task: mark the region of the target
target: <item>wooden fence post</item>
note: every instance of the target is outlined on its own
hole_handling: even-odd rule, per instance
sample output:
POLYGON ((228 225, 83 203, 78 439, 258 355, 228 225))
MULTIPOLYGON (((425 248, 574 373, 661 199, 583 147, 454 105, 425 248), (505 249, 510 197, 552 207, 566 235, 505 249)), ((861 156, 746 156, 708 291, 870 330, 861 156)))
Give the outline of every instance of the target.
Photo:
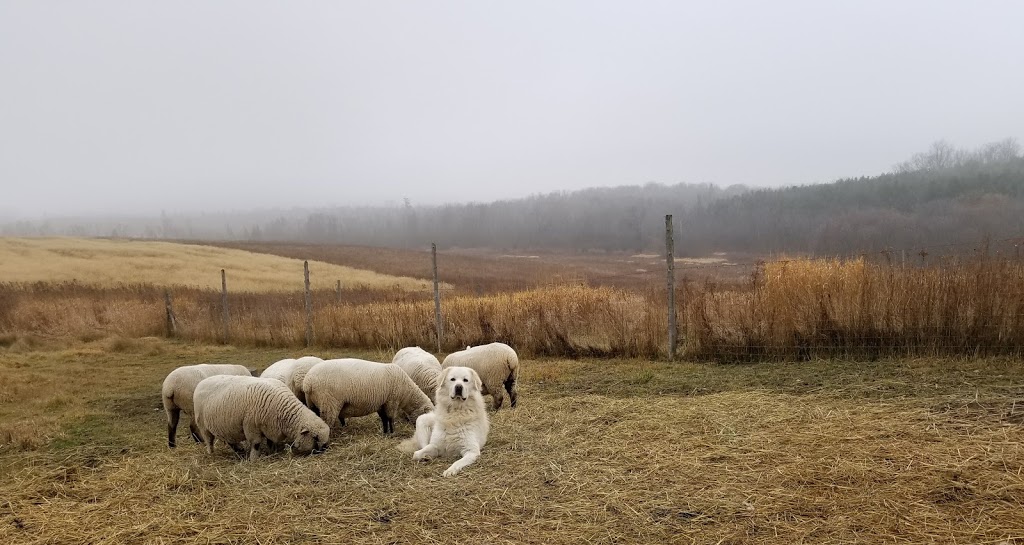
POLYGON ((677 319, 675 301, 674 249, 673 232, 673 216, 670 214, 665 216, 666 234, 667 289, 668 293, 668 356, 670 361, 674 361, 676 357, 677 333, 677 319))
POLYGON ((433 283, 435 314, 435 322, 437 341, 437 350, 440 354, 442 343, 442 323, 440 305, 439 286, 437 268, 437 258, 436 243, 432 243, 432 261, 433 283))
POLYGON ((304 263, 304 293, 305 315, 305 345, 307 348, 311 346, 313 340, 312 317, 312 308, 308 259, 304 263))
POLYGON ((221 269, 222 285, 222 307, 223 337, 224 344, 229 343, 229 318, 228 299, 226 283, 226 274, 225 269, 221 269))
POLYGON ((341 301, 341 279, 337 280, 336 289, 336 303, 340 303, 341 301))
POLYGON ((173 309, 169 290, 165 289, 164 297, 165 301, 166 325, 166 335, 170 338, 176 337, 177 332, 176 329, 176 318, 173 309))

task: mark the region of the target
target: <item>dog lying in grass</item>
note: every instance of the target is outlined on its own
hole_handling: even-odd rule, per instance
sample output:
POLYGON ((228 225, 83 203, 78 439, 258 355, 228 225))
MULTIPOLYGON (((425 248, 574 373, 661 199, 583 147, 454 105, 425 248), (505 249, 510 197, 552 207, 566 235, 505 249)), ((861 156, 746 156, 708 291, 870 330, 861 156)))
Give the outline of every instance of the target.
POLYGON ((473 369, 466 367, 451 367, 443 369, 440 382, 435 393, 436 406, 434 411, 417 417, 415 435, 399 446, 404 451, 412 454, 414 460, 425 462, 441 457, 460 457, 444 471, 443 476, 448 477, 458 474, 461 470, 477 461, 489 431, 489 421, 481 392, 482 386, 480 377, 473 369))

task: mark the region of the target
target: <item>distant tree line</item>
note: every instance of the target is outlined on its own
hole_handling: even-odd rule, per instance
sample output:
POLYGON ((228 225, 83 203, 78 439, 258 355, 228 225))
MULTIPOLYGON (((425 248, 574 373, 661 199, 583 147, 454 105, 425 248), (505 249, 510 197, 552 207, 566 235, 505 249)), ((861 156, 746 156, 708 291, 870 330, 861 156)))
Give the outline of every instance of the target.
POLYGON ((1024 235, 1024 159, 1015 140, 1004 140, 974 151, 958 150, 944 142, 935 143, 929 152, 920 153, 883 175, 840 180, 830 184, 753 191, 697 208, 684 215, 677 236, 681 247, 695 253, 723 250, 761 252, 804 252, 814 254, 843 254, 865 251, 974 242, 989 237, 1007 237, 1024 235))
POLYGON ((941 141, 879 176, 844 179, 830 184, 754 190, 741 186, 720 187, 708 184, 651 184, 548 193, 515 200, 419 207, 406 200, 402 206, 317 209, 263 210, 222 214, 162 215, 158 218, 71 218, 9 223, 0 228, 5 235, 62 235, 261 241, 290 241, 397 247, 424 247, 435 241, 440 247, 566 250, 651 251, 663 248, 663 217, 674 213, 678 251, 683 255, 704 255, 714 251, 789 252, 829 254, 976 241, 987 236, 1012 236, 1024 234, 1024 159, 1015 140, 1004 140, 973 150, 961 150, 941 141))

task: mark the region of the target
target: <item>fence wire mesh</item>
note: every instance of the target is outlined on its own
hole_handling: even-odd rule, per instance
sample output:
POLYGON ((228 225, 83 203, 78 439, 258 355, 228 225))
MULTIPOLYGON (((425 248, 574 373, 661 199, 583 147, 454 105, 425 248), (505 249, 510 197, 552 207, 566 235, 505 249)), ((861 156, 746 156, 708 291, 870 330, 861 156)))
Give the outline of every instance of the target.
MULTIPOLYGON (((1019 255, 1024 236, 968 243, 886 250, 814 259, 779 256, 767 259, 732 260, 725 258, 679 259, 676 264, 677 287, 678 351, 681 358, 717 361, 745 361, 926 356, 1020 355, 1024 349, 1024 262, 1019 255)), ((619 264, 617 269, 571 272, 516 280, 514 264, 498 290, 485 282, 441 285, 443 330, 442 351, 498 340, 512 344, 525 355, 662 358, 667 354, 668 324, 664 269, 652 266, 664 256, 643 255, 619 264)), ((67 282, 63 284, 0 284, 0 344, 10 345, 25 335, 90 337, 100 333, 127 336, 168 335, 163 287, 127 284, 108 289, 67 282)), ((432 293, 348 287, 342 290, 315 290, 311 293, 312 337, 318 347, 392 350, 411 345, 436 347, 432 293)), ((293 293, 228 293, 230 343, 260 346, 302 346, 305 342, 306 309, 300 270, 293 293)), ((193 289, 172 289, 176 337, 188 340, 221 343, 224 330, 221 293, 193 289)), ((443 282, 443 253, 438 258, 443 282)))

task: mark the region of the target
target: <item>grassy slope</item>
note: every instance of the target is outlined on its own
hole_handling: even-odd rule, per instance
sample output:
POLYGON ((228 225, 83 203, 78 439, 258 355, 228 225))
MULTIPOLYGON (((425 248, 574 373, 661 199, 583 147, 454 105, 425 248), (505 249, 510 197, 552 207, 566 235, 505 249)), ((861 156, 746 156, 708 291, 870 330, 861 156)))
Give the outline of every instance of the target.
MULTIPOLYGON (((219 290, 221 286, 220 269, 226 269, 229 289, 237 291, 300 291, 303 284, 303 265, 302 260, 209 246, 150 241, 68 238, 0 238, 0 282, 64 282, 73 280, 86 285, 110 286, 145 283, 163 286, 185 286, 219 290)), ((391 288, 395 286, 410 290, 424 290, 429 288, 429 282, 406 277, 393 276, 347 266, 314 261, 310 263, 311 282, 313 289, 332 289, 338 279, 347 287, 391 288)))
MULTIPOLYGON (((832 362, 738 366, 651 363, 628 360, 524 361, 521 407, 493 415, 491 437, 480 462, 455 479, 440 478, 445 463, 414 464, 393 448, 399 439, 382 439, 375 416, 351 421, 324 456, 302 459, 282 455, 255 463, 238 463, 226 449, 209 456, 183 439, 175 452, 166 450, 158 393, 163 374, 177 365, 209 360, 264 365, 291 353, 114 339, 55 349, 0 353, 0 432, 22 437, 28 427, 53 432, 48 444, 0 447, 0 543, 173 541, 178 542, 433 542, 679 542, 716 543, 826 541, 984 542, 1019 536, 1024 522, 1024 454, 1020 407, 1024 369, 1013 360, 888 362, 867 364, 832 362)), ((400 424, 399 437, 411 430, 400 424)))

